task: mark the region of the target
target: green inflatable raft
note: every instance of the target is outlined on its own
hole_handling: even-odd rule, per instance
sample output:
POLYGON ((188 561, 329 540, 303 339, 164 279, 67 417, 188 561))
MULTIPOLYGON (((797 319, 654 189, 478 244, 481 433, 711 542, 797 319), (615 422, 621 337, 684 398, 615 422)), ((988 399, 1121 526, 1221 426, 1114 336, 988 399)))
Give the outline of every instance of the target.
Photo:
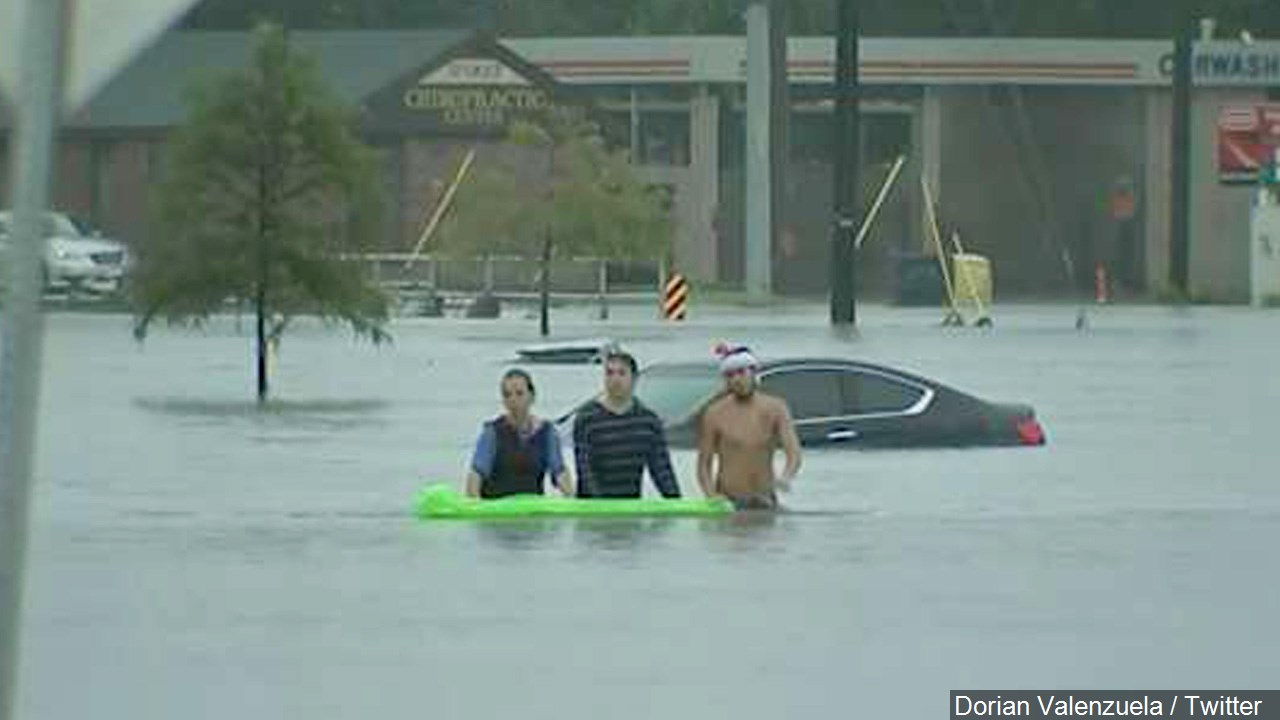
POLYGON ((538 495, 518 495, 485 500, 465 496, 446 484, 432 484, 420 491, 415 498, 415 512, 420 519, 466 519, 544 517, 549 516, 576 517, 637 516, 714 516, 733 513, 733 504, 724 498, 672 499, 645 498, 637 499, 585 499, 538 495))

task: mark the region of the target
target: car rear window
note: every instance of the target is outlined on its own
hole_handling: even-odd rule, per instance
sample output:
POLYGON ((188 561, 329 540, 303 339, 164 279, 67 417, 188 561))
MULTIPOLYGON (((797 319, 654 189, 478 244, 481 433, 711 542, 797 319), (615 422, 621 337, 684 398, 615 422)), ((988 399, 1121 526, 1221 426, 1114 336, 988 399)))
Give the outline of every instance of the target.
POLYGON ((915 405, 924 393, 922 389, 874 373, 857 372, 847 374, 842 378, 845 414, 852 415, 903 412, 915 405))
POLYGON ((793 417, 798 420, 838 417, 842 414, 840 376, 839 372, 823 369, 800 369, 782 371, 765 375, 761 381, 764 391, 785 399, 793 417))

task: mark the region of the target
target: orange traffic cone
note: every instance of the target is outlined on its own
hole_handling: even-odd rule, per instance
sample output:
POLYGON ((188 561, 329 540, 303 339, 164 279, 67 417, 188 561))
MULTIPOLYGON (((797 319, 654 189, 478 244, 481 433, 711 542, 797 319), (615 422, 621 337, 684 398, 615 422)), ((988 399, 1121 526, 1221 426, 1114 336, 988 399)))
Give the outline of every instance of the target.
POLYGON ((1095 301, 1099 304, 1106 304, 1109 300, 1107 272, 1105 266, 1101 263, 1097 263, 1095 267, 1095 301))

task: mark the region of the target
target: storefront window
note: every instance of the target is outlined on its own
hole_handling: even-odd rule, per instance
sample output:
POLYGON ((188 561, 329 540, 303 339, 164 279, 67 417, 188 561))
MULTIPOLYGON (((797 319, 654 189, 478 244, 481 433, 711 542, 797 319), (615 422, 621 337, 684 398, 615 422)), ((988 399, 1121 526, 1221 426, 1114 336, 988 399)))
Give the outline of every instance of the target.
POLYGON ((641 111, 639 124, 640 138, 638 150, 640 164, 653 165, 685 166, 689 164, 690 147, 689 126, 689 113, 679 111, 641 111))
POLYGON ((631 128, 631 118, 629 110, 621 110, 611 109, 599 114, 601 132, 607 144, 612 148, 630 151, 632 147, 631 128))

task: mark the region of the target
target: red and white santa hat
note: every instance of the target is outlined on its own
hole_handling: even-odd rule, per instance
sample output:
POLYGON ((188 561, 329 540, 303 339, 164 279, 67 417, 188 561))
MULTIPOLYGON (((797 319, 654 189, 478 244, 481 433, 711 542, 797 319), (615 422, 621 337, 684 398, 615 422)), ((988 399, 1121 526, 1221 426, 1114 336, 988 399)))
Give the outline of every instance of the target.
POLYGON ((715 348, 715 353, 719 358, 719 370, 722 374, 745 369, 756 369, 760 363, 745 345, 734 345, 726 343, 720 343, 715 348))

